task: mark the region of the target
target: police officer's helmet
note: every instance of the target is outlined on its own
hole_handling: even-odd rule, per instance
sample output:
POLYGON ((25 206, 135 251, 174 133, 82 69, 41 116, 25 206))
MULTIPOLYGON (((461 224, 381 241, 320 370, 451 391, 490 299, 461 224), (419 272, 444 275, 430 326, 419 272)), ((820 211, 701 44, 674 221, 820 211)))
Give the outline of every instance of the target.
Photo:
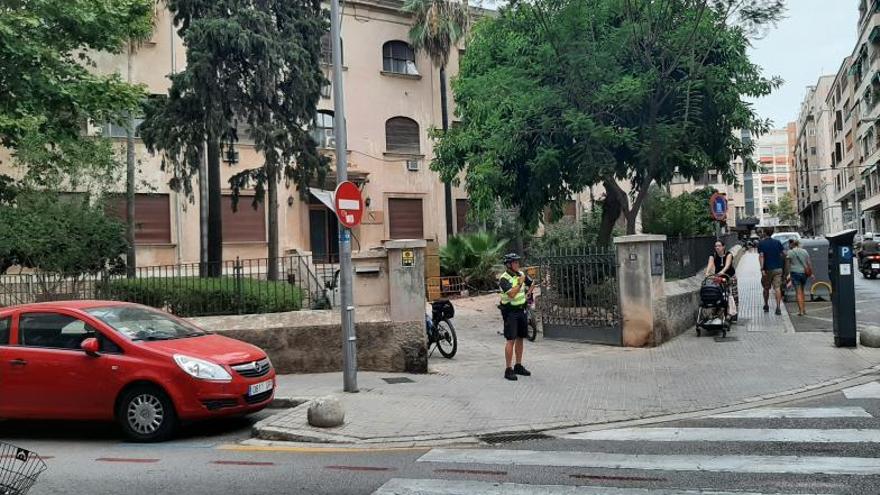
POLYGON ((516 261, 521 261, 521 258, 518 254, 514 253, 509 253, 504 256, 503 263, 508 266, 513 262, 516 261))

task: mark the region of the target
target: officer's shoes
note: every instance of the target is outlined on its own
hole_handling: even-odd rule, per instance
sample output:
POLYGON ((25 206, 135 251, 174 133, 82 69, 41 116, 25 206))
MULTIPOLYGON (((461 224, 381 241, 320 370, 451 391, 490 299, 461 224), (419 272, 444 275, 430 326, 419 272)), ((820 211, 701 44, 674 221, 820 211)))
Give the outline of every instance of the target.
POLYGON ((517 375, 527 376, 531 376, 531 372, 529 371, 524 367, 520 364, 516 364, 513 369, 513 372, 517 375))
POLYGON ((506 368, 504 375, 505 379, 513 381, 515 381, 518 379, 515 372, 513 368, 506 368))

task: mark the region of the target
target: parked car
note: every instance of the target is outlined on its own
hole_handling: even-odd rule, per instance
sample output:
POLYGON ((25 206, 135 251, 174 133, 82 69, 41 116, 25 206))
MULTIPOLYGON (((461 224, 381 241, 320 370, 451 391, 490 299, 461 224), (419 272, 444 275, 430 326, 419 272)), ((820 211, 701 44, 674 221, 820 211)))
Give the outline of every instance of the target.
POLYGON ((0 309, 0 419, 26 419, 117 420, 128 437, 136 441, 161 441, 171 436, 179 422, 253 413, 266 407, 274 396, 275 372, 265 352, 253 345, 205 331, 181 319, 155 309, 130 303, 102 301, 68 301, 25 305, 0 309))

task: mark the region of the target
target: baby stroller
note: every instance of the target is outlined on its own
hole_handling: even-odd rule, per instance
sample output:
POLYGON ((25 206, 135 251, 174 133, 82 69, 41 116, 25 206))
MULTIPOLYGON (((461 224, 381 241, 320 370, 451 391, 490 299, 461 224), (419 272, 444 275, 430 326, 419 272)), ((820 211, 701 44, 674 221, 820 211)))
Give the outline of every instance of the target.
POLYGON ((696 327, 697 336, 701 335, 702 330, 717 332, 721 331, 721 336, 725 337, 731 326, 731 318, 728 312, 729 297, 728 280, 727 275, 713 275, 705 278, 700 289, 700 304, 696 327))

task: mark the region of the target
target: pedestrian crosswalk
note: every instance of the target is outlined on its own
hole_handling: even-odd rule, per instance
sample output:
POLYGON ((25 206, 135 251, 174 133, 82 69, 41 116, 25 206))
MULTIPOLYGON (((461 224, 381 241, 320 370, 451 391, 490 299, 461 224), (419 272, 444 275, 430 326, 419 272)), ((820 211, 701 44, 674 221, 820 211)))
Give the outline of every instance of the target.
MULTIPOLYGON (((522 483, 522 477, 508 481, 501 479, 450 480, 426 478, 413 479, 395 478, 378 489, 374 495, 678 495, 765 495, 782 491, 768 481, 769 490, 744 491, 717 481, 717 476, 744 476, 748 479, 807 479, 811 476, 821 479, 838 476, 851 480, 860 478, 880 480, 880 458, 875 454, 880 438, 880 424, 867 409, 851 404, 865 404, 850 400, 838 407, 827 406, 760 408, 711 415, 677 424, 561 433, 547 450, 504 448, 435 448, 416 459, 419 466, 430 467, 455 466, 461 473, 474 472, 511 473, 539 469, 542 474, 541 481, 555 480, 552 473, 559 473, 559 484, 540 484, 522 483), (573 486, 577 471, 600 474, 594 480, 615 479, 614 473, 649 472, 665 478, 692 480, 679 488, 588 486, 573 486), (699 479, 714 480, 707 489, 693 489, 699 479)), ((863 387, 845 395, 850 399, 872 394, 874 386, 863 387)), ((811 494, 824 492, 810 489, 811 494)))

